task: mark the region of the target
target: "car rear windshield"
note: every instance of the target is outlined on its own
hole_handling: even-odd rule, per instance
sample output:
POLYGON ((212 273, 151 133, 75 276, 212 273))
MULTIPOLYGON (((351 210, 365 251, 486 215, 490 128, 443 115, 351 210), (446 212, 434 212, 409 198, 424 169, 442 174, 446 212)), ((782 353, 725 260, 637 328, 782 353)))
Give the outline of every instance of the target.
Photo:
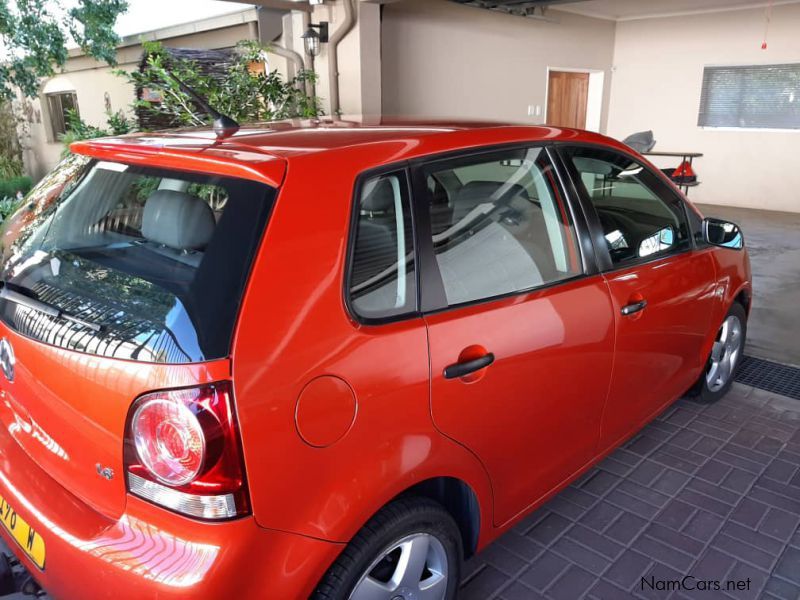
POLYGON ((19 333, 55 346, 96 355, 154 363, 184 363, 199 362, 227 356, 246 280, 275 195, 275 189, 255 182, 221 177, 137 167, 74 156, 66 160, 33 190, 18 210, 7 220, 2 233, 2 287, 0 291, 0 318, 19 333))

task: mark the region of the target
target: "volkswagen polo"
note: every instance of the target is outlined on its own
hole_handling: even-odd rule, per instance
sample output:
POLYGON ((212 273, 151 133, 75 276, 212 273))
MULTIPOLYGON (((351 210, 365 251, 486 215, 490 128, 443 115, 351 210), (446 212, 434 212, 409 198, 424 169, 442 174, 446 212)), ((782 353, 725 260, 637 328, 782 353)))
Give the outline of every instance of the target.
POLYGON ((37 186, 3 229, 0 301, 0 534, 39 583, 56 599, 222 598, 439 600, 456 597, 462 559, 473 555, 618 446, 687 390, 709 403, 727 392, 742 354, 751 299, 750 267, 741 231, 735 224, 704 218, 659 170, 629 148, 601 135, 546 127, 424 123, 375 126, 316 122, 246 127, 227 137, 202 129, 76 143, 71 156, 37 186))

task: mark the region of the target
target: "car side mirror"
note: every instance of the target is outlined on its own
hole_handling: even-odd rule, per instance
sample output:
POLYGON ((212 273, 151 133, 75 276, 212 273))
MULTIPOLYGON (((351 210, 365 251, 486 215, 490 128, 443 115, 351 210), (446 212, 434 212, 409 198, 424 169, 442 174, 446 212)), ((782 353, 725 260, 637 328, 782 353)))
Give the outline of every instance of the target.
POLYGON ((638 252, 639 257, 644 257, 670 249, 674 244, 675 237, 673 227, 667 226, 649 236, 641 241, 638 252))
POLYGON ((744 244, 744 240, 742 232, 738 225, 723 220, 712 218, 706 218, 703 222, 703 237, 706 242, 711 245, 739 250, 743 248, 744 244))

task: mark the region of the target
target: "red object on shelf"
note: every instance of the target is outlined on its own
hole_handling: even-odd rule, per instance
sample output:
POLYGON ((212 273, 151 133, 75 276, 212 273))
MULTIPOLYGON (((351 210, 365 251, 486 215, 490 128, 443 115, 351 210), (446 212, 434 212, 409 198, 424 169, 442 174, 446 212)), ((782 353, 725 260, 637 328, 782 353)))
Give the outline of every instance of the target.
POLYGON ((683 161, 675 170, 672 174, 671 178, 678 183, 692 183, 696 181, 697 177, 689 161, 683 161))

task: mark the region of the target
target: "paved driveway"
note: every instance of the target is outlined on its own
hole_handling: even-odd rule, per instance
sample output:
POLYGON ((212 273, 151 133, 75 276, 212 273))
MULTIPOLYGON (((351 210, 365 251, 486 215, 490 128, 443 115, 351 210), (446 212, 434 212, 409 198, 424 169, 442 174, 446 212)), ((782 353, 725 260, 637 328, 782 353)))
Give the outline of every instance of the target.
MULTIPOLYGON (((648 598, 700 599, 737 598, 800 600, 800 402, 739 384, 719 403, 708 407, 681 399, 640 434, 468 563, 459 600, 532 600, 548 597, 555 600, 648 598), (702 590, 717 583, 730 591, 702 590), (698 589, 677 589, 677 581, 698 589)), ((15 563, 16 580, 21 583, 25 575, 15 563)), ((22 595, 0 595, 0 600, 22 599, 22 595)), ((9 552, 0 541, 0 551, 9 552)))
POLYGON ((641 598, 776 598, 798 600, 800 592, 800 402, 737 384, 724 400, 709 407, 681 399, 636 437, 470 562, 460 598, 471 600, 531 600, 544 597, 559 600, 641 598), (700 590, 703 581, 718 581, 724 591, 730 581, 730 592, 700 590), (699 589, 678 591, 677 580, 699 589))

